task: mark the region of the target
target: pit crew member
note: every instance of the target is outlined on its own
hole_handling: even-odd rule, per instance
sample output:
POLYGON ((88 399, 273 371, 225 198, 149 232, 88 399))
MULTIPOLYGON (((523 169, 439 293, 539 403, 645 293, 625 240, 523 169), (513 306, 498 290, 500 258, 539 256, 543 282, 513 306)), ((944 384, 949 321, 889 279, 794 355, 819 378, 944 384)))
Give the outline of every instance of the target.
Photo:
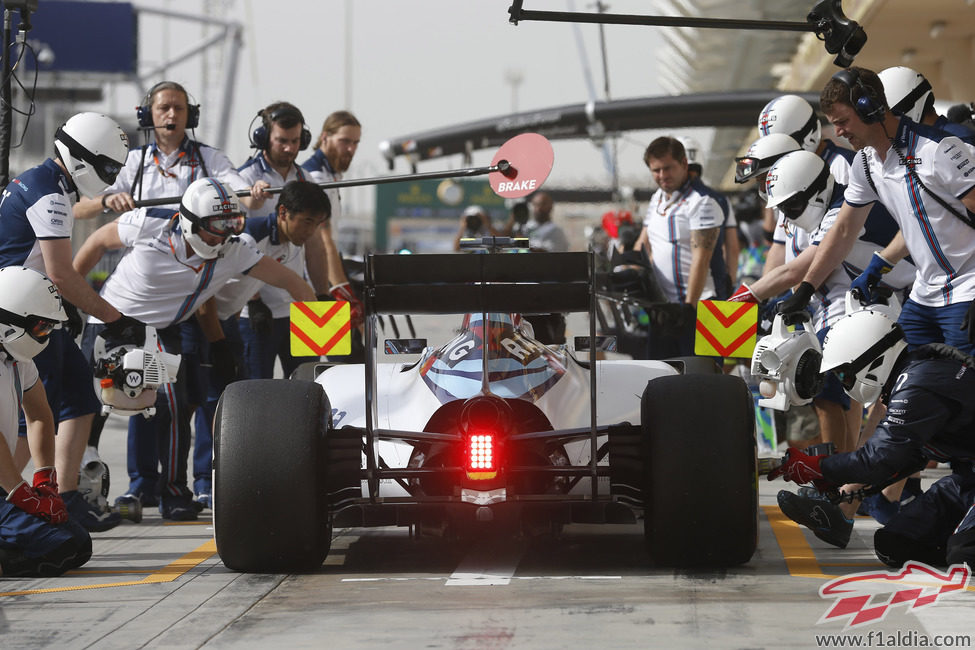
MULTIPOLYGON (((179 212, 156 208, 141 208, 125 213, 93 234, 80 249, 73 264, 80 273, 87 273, 108 250, 130 248, 101 290, 103 298, 132 312, 139 320, 156 328, 164 351, 179 354, 181 339, 178 324, 190 317, 201 303, 209 299, 231 278, 243 272, 287 291, 297 300, 314 300, 314 293, 301 277, 235 236, 243 229, 244 217, 238 201, 228 187, 216 179, 204 178, 194 181, 183 196, 179 212)), ((156 404, 157 414, 148 420, 134 415, 138 434, 133 438, 137 443, 159 445, 162 474, 155 485, 150 481, 157 467, 141 467, 130 482, 128 493, 138 498, 141 493, 160 494, 160 512, 165 519, 196 520, 197 508, 192 504, 186 482, 186 469, 189 438, 189 415, 186 411, 184 371, 181 367, 176 383, 162 386, 156 404)), ((82 342, 90 357, 96 336, 104 330, 98 318, 91 318, 82 342)), ((129 462, 133 466, 140 456, 130 447, 129 462)))
POLYGON ((821 93, 821 106, 840 136, 846 137, 858 151, 851 168, 850 183, 835 223, 822 243, 818 255, 792 298, 782 302, 782 310, 795 311, 803 309, 816 288, 851 249, 874 201, 885 205, 901 229, 901 236, 874 257, 854 286, 869 295, 885 271, 910 253, 918 269, 916 280, 899 318, 909 346, 942 341, 970 354, 975 348, 975 258, 970 254, 975 246, 975 192, 975 152, 958 138, 888 111, 882 84, 875 73, 857 66, 837 72, 821 93))
POLYGON ((65 300, 70 319, 68 328, 55 330, 50 337, 50 343, 35 361, 57 424, 57 457, 55 462, 69 513, 90 531, 104 531, 120 523, 122 517, 113 513, 102 513, 89 504, 77 491, 80 467, 94 417, 101 407, 92 386, 90 369, 73 338, 80 332, 81 318, 76 309, 94 315, 113 329, 125 327, 133 321, 99 296, 72 266, 72 246, 70 240, 73 226, 72 203, 82 195, 97 195, 115 180, 128 151, 128 139, 116 122, 107 116, 88 112, 72 116, 56 132, 54 138, 55 157, 11 180, 0 201, 0 267, 24 266, 46 274, 55 283, 65 300))
MULTIPOLYGON (((952 472, 902 508, 874 537, 875 553, 887 566, 898 567, 910 559, 938 566, 966 562, 975 567, 975 475, 972 464, 975 459, 975 404, 970 397, 975 393, 975 359, 945 344, 927 344, 908 351, 903 331, 886 305, 875 304, 849 314, 830 329, 824 344, 822 369, 836 374, 851 397, 867 404, 881 398, 888 406, 887 415, 867 443, 854 452, 831 455, 809 455, 790 448, 783 465, 768 476, 770 480, 778 476, 799 483, 811 482, 822 490, 849 483, 883 486, 909 475, 931 460, 951 463, 952 472)), ((854 525, 835 504, 781 490, 777 501, 785 514, 831 544, 845 546, 854 525)))
POLYGON ((87 562, 92 552, 91 538, 85 528, 69 518, 65 505, 58 493, 56 472, 54 466, 54 419, 32 358, 49 344, 50 335, 67 318, 56 286, 38 271, 19 266, 8 266, 0 269, 0 439, 0 552, 0 577, 43 577, 58 576, 87 562), (36 470, 31 484, 24 480, 13 456, 18 437, 18 418, 21 408, 26 415, 32 456, 36 470))

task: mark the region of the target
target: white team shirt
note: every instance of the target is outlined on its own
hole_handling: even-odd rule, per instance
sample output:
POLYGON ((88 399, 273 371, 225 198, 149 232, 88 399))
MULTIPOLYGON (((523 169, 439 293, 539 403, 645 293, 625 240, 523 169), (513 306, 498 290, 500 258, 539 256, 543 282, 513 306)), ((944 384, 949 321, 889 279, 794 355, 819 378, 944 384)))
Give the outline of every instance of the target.
MULTIPOLYGON (((975 296, 975 230, 948 211, 919 186, 893 147, 889 148, 883 163, 873 147, 865 147, 857 155, 851 167, 850 183, 845 194, 845 201, 854 206, 863 206, 878 200, 887 208, 900 227, 918 271, 910 296, 913 301, 926 306, 939 307, 972 300, 975 296), (865 161, 877 192, 870 187, 864 167, 865 161)), ((902 116, 897 133, 898 147, 924 185, 961 214, 968 212, 960 199, 975 187, 975 150, 958 139, 932 127, 917 124, 902 116)))
POLYGON ((550 252, 568 252, 568 242, 566 237, 562 228, 551 221, 549 221, 536 227, 529 232, 529 241, 530 247, 539 249, 550 252))
MULTIPOLYGON (((234 237, 223 247, 218 258, 207 260, 195 254, 186 255, 186 243, 177 222, 171 218, 172 210, 153 208, 140 208, 123 214, 118 221, 119 238, 129 250, 106 281, 101 292, 103 298, 123 313, 158 329, 183 321, 190 317, 201 304, 214 295, 230 278, 249 271, 264 256, 252 244, 234 237)), ((91 317, 91 322, 101 322, 91 317)))
MULTIPOLYGON (((659 188, 651 198, 644 223, 650 243, 654 268, 660 287, 670 302, 684 302, 691 264, 690 232, 694 230, 720 227, 724 222, 725 216, 716 200, 708 195, 700 193, 689 182, 668 197, 659 188)), ((706 299, 714 295, 714 282, 708 266, 704 287, 700 297, 706 299)))
POLYGON ((0 399, 0 431, 12 454, 18 438, 19 422, 23 393, 33 387, 39 379, 37 369, 33 361, 22 362, 13 360, 5 352, 0 352, 0 399))
MULTIPOLYGON (((224 320, 240 312, 243 317, 247 317, 247 302, 259 291, 262 299, 270 310, 274 318, 288 318, 290 314, 291 295, 287 291, 270 286, 257 279, 244 274, 228 281, 215 295, 219 320, 224 320), (273 292, 265 292, 264 289, 277 289, 273 292)), ((276 219, 268 218, 248 220, 247 230, 239 236, 242 240, 251 244, 265 255, 272 258, 301 276, 305 273, 305 263, 304 248, 296 246, 290 242, 281 241, 278 237, 276 219)))
POLYGON ((176 150, 168 154, 163 154, 154 143, 129 151, 124 165, 115 182, 104 194, 130 192, 135 200, 142 199, 181 196, 192 182, 205 176, 214 177, 228 185, 235 192, 249 187, 222 151, 191 140, 187 136, 176 150), (133 188, 133 184, 141 167, 142 172, 140 182, 133 188))
MULTIPOLYGON (((258 179, 268 182, 271 187, 282 187, 289 182, 300 180, 314 180, 311 174, 293 163, 285 178, 270 166, 261 152, 247 161, 239 170, 241 177, 252 186, 258 179)), ((283 289, 261 283, 259 292, 261 300, 270 308, 275 318, 289 317, 291 296, 283 289)), ((282 252, 278 250, 275 254, 277 259, 307 280, 303 248, 292 247, 282 252)), ((279 194, 273 194, 258 210, 247 210, 248 218, 276 218, 279 194)), ((241 317, 248 317, 245 299, 241 317)))

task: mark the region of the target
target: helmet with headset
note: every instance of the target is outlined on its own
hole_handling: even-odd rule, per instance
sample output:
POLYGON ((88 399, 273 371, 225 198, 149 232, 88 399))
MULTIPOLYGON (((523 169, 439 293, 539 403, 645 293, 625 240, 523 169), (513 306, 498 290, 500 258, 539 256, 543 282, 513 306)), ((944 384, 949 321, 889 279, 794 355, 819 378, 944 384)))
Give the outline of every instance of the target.
MULTIPOLYGON (((863 69, 853 67, 837 71, 831 78, 847 87, 849 91, 849 102, 857 115, 863 123, 868 124, 880 123, 884 119, 887 109, 886 99, 874 88, 863 80, 863 69)), ((874 73, 867 71, 870 75, 874 73)))
POLYGON ((63 164, 80 193, 90 197, 96 196, 114 183, 125 162, 129 147, 128 137, 118 124, 108 116, 91 112, 83 112, 73 116, 57 129, 54 137, 56 154, 63 164))
POLYGON ((927 104, 933 105, 934 99, 931 85, 923 75, 909 67, 901 66, 894 66, 877 73, 883 85, 886 102, 893 112, 902 114, 915 122, 920 122, 927 104))
POLYGON ((302 114, 298 108, 288 102, 278 102, 258 111, 256 119, 260 117, 261 123, 251 134, 251 146, 256 149, 267 151, 270 147, 270 134, 273 124, 279 122, 286 128, 291 128, 296 124, 301 124, 302 128, 300 137, 299 150, 307 149, 312 139, 312 134, 307 127, 302 114))
POLYGON ((179 223, 185 240, 200 257, 210 259, 217 257, 232 235, 238 234, 242 231, 245 220, 239 201, 234 192, 216 178, 204 177, 193 182, 184 193, 179 207, 179 223), (201 230, 222 238, 217 244, 207 244, 200 235, 201 230))
POLYGON ((821 141, 821 124, 813 108, 808 101, 797 95, 787 94, 771 100, 761 111, 758 122, 759 133, 764 136, 775 133, 783 133, 790 136, 798 142, 804 150, 815 152, 821 141))
POLYGON ((38 271, 20 266, 11 266, 0 269, 0 346, 17 361, 28 361, 47 347, 51 331, 60 328, 67 317, 63 308, 60 294, 51 280, 38 271))
POLYGON ((906 346, 903 332, 897 323, 900 307, 895 298, 891 297, 889 306, 881 303, 866 306, 858 305, 849 292, 847 298, 847 314, 833 325, 824 339, 821 372, 832 371, 841 382, 848 395, 866 406, 877 401, 900 354, 906 346))
POLYGON ((811 233, 818 228, 829 207, 834 188, 834 180, 826 163, 821 157, 809 151, 799 150, 784 155, 768 171, 765 183, 768 198, 767 207, 776 208, 799 227, 811 233))
MULTIPOLYGON (((751 144, 745 155, 736 158, 735 182, 740 184, 765 173, 783 156, 788 153, 800 150, 800 144, 790 136, 783 133, 773 133, 759 138, 751 144)), ((764 183, 760 183, 758 190, 763 201, 767 200, 764 183)))
POLYGON ((187 102, 187 118, 186 129, 194 129, 199 126, 200 114, 200 104, 191 104, 188 92, 181 84, 171 81, 162 81, 152 86, 147 92, 140 105, 136 107, 136 113, 139 126, 145 128, 151 128, 155 126, 152 113, 152 104, 157 93, 166 90, 174 90, 183 94, 187 102))

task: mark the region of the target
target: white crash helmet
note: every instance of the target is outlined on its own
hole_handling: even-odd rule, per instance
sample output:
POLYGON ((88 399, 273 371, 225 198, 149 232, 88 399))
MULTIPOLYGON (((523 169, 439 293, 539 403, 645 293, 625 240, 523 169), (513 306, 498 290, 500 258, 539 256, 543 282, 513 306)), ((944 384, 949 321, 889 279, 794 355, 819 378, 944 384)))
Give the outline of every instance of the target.
POLYGON ((96 196, 114 183, 125 162, 129 147, 128 137, 118 124, 108 116, 91 112, 83 112, 73 116, 55 132, 55 151, 70 175, 80 194, 92 197, 96 196))
POLYGON ((894 66, 881 71, 878 75, 883 85, 885 97, 888 105, 893 112, 902 114, 915 122, 920 122, 923 115, 925 106, 929 99, 933 103, 933 93, 931 85, 925 77, 911 68, 902 66, 894 66))
MULTIPOLYGON (((784 155, 791 152, 800 150, 800 146, 796 140, 790 136, 780 133, 775 133, 759 138, 751 144, 745 155, 736 158, 735 182, 741 184, 753 178, 758 178, 765 173, 784 155)), ((767 201, 764 179, 760 179, 758 190, 763 202, 767 201)))
POLYGON ((204 177, 193 182, 184 193, 180 204, 179 221, 184 238, 198 255, 206 259, 212 259, 216 257, 232 235, 238 234, 242 231, 245 221, 239 201, 234 192, 216 178, 204 177), (203 241, 199 234, 202 229, 214 235, 223 237, 219 244, 211 245, 203 241))
POLYGON ((66 317, 60 294, 52 281, 40 272, 20 266, 11 266, 0 269, 0 346, 17 361, 29 361, 48 345, 50 331, 60 328, 66 317))
POLYGON ((702 172, 703 166, 703 150, 699 142, 694 138, 687 136, 679 136, 674 139, 679 141, 684 148, 687 162, 689 166, 696 166, 698 174, 702 172))
POLYGON ((814 152, 821 142, 821 124, 809 102, 797 95, 790 94, 781 96, 770 101, 761 111, 758 122, 759 133, 764 136, 776 133, 781 133, 790 136, 797 141, 804 150, 814 152))
POLYGON ((880 304, 861 306, 847 293, 847 314, 829 329, 823 344, 822 372, 831 371, 839 378, 849 396, 866 406, 877 401, 897 359, 906 346, 902 329, 896 322, 901 307, 892 296, 890 305, 880 304))
POLYGON ((786 154, 773 165, 766 175, 765 190, 768 197, 767 208, 777 208, 787 218, 797 226, 811 234, 818 228, 829 207, 834 188, 834 180, 826 163, 820 156, 808 151, 801 150, 786 154))

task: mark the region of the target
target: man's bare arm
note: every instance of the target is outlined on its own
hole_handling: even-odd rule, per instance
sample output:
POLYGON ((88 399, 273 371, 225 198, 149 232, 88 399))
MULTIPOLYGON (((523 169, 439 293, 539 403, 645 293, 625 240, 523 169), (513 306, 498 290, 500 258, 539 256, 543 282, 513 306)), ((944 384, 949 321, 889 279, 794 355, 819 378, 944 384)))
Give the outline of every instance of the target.
POLYGON ((690 231, 690 241, 692 257, 690 273, 685 294, 685 303, 696 304, 699 300, 707 279, 707 275, 710 271, 710 261, 719 236, 720 227, 715 227, 690 231))

